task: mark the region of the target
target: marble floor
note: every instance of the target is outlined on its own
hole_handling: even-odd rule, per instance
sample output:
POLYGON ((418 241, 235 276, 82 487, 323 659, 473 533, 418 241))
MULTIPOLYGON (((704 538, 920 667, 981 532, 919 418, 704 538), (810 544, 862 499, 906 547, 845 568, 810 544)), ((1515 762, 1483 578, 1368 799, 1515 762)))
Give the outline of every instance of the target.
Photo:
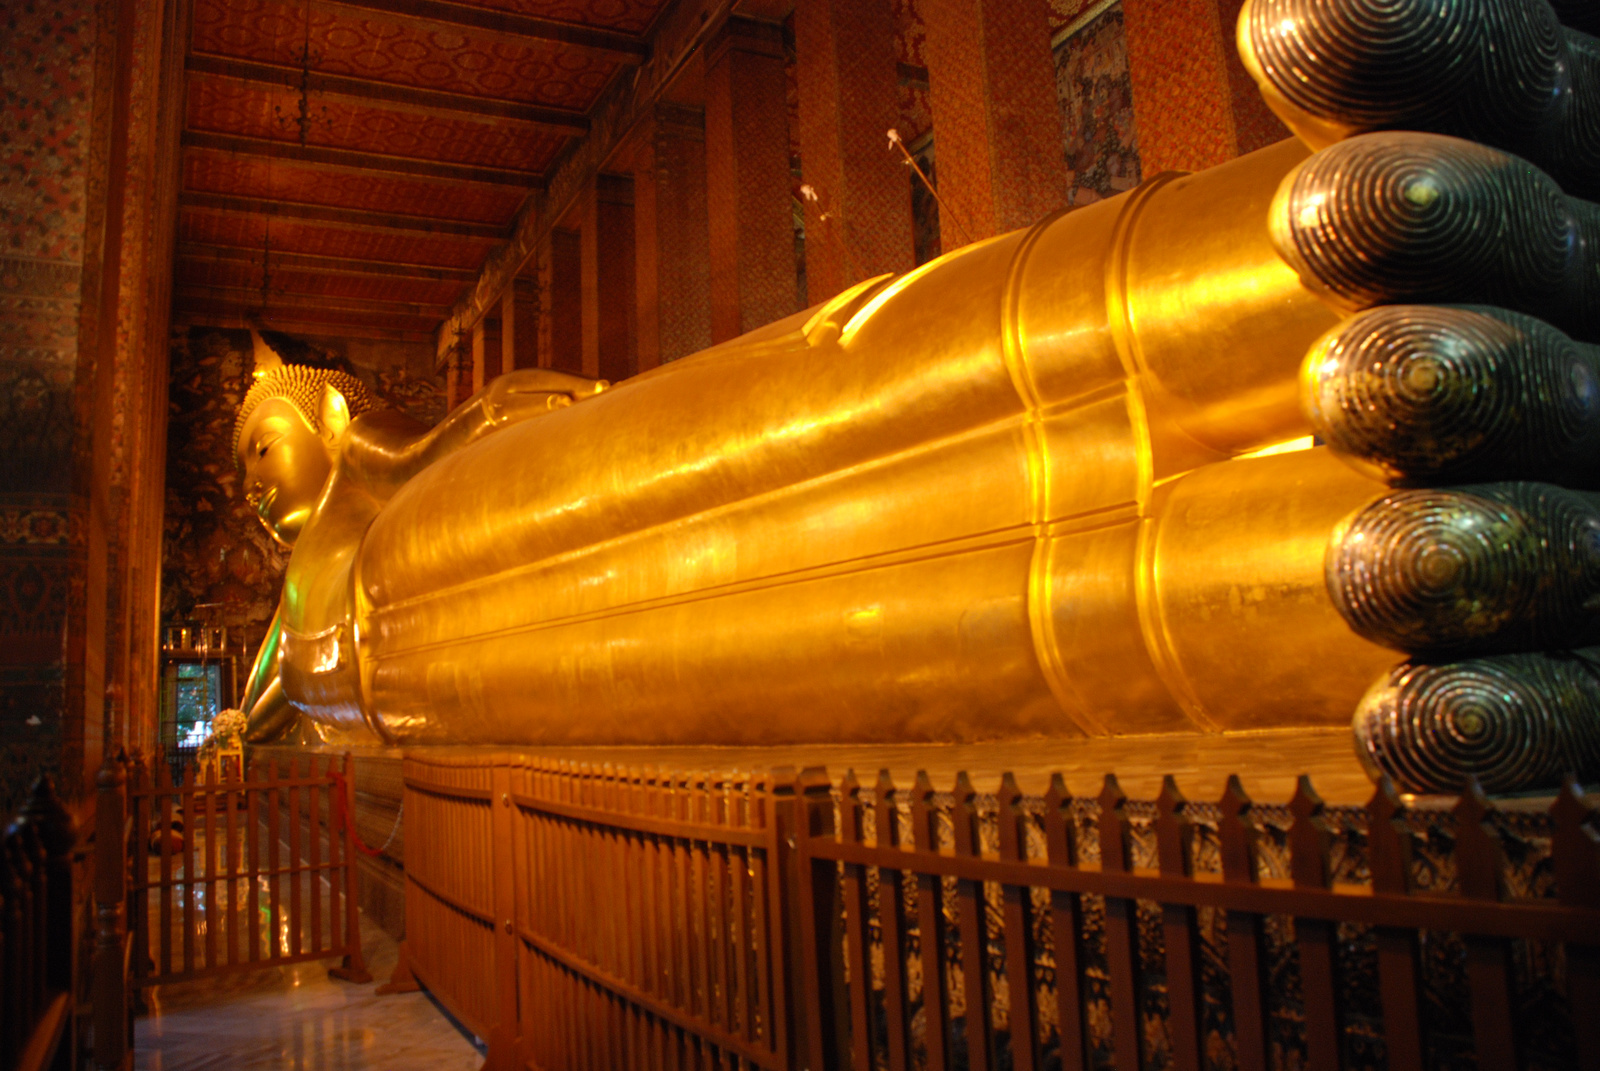
POLYGON ((141 1071, 401 1071, 477 1071, 483 1061, 481 1046, 424 992, 377 997, 373 989, 391 973, 398 953, 394 940, 362 918, 363 951, 375 982, 357 985, 328 978, 327 963, 306 963, 249 973, 155 987, 146 996, 149 1012, 137 1019, 134 1068, 141 1071))

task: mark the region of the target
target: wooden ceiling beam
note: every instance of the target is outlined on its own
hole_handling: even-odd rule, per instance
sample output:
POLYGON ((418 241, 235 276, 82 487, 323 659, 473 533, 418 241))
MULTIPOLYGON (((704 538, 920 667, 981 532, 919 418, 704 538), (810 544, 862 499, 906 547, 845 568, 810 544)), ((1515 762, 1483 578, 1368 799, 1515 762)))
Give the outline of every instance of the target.
POLYGON ((340 338, 357 338, 384 341, 433 344, 433 332, 389 328, 360 324, 335 325, 275 316, 241 315, 234 312, 190 309, 174 311, 174 326, 189 326, 239 330, 264 327, 289 334, 340 338))
MULTIPOLYGON (((439 267, 419 264, 373 261, 273 251, 269 254, 272 270, 302 270, 321 274, 360 277, 380 277, 469 283, 475 281, 478 273, 474 270, 439 267)), ((179 259, 208 263, 260 263, 262 254, 260 249, 186 243, 178 246, 176 254, 179 259)))
POLYGON ((377 101, 436 113, 515 120, 580 137, 590 130, 589 118, 580 112, 540 105, 421 88, 356 77, 329 74, 196 52, 185 59, 186 71, 287 88, 297 93, 303 88, 314 93, 333 95, 363 101, 377 101))
POLYGON ((268 296, 266 307, 261 307, 261 291, 230 287, 179 287, 173 289, 173 316, 185 312, 236 316, 246 320, 279 319, 313 320, 326 318, 331 325, 342 323, 365 323, 370 327, 395 327, 399 330, 435 331, 444 317, 439 305, 403 303, 399 301, 359 301, 353 298, 325 298, 315 295, 287 295, 278 292, 268 296))
POLYGON ((538 173, 477 165, 464 165, 431 160, 317 146, 203 131, 185 130, 182 135, 182 146, 221 151, 242 155, 383 172, 516 187, 531 190, 544 188, 542 178, 538 173))
POLYGON ((445 0, 337 0, 337 5, 362 11, 409 17, 466 29, 476 29, 518 37, 552 41, 571 47, 602 54, 620 64, 639 65, 649 59, 649 46, 639 37, 623 32, 445 0))
MULTIPOLYGON (((412 317, 422 320, 441 321, 451 306, 437 304, 373 300, 337 296, 291 293, 273 291, 266 296, 266 309, 316 310, 330 313, 412 317)), ((262 292, 257 288, 241 288, 184 284, 174 288, 174 308, 190 306, 233 309, 243 314, 262 314, 262 292)))
POLYGON ((335 207, 269 199, 201 192, 184 192, 179 195, 179 206, 236 214, 259 215, 303 220, 365 230, 377 230, 402 233, 457 236, 494 241, 504 240, 508 229, 504 226, 335 207))

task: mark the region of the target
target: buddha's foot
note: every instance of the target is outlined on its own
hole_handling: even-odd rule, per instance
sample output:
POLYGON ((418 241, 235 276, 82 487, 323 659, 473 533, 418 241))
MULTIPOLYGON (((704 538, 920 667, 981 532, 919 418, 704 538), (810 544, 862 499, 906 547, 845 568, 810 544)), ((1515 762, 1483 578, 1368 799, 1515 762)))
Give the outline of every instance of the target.
POLYGON ((1326 581, 1335 606, 1356 633, 1411 656, 1372 687, 1354 715, 1358 751, 1371 772, 1414 792, 1453 792, 1474 778, 1497 793, 1554 789, 1565 774, 1600 780, 1600 660, 1588 645, 1600 642, 1600 500, 1582 491, 1600 484, 1600 306, 1600 210, 1586 200, 1600 195, 1600 41, 1565 26, 1544 0, 1248 0, 1239 24, 1240 51, 1273 108, 1319 151, 1284 178, 1269 223, 1278 253, 1325 302, 1353 314, 1311 347, 1302 369, 1302 402, 1317 434, 1347 462, 1397 488, 1341 521, 1327 545, 1326 581))

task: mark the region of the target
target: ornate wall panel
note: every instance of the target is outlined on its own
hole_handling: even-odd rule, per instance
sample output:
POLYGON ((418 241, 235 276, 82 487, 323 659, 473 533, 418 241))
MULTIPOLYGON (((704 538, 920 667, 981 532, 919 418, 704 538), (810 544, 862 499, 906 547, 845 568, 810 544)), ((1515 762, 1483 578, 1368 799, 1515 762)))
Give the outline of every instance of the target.
MULTIPOLYGON (((1072 187, 1070 197, 1071 204, 1084 204, 1131 189, 1141 181, 1141 167, 1121 4, 1120 0, 1055 44, 1057 91, 1063 114, 1066 143, 1064 147, 1072 187)), ((1055 12, 1093 8, 1089 2, 1074 6, 1073 0, 1058 0, 1055 12)))
POLYGON ((95 6, 86 0, 67 0, 49 5, 7 4, 0 12, 0 224, 0 809, 8 810, 38 771, 71 768, 76 761, 63 750, 82 747, 81 732, 68 732, 64 632, 75 582, 81 598, 84 548, 82 501, 71 496, 74 401, 90 158, 95 47, 95 6))

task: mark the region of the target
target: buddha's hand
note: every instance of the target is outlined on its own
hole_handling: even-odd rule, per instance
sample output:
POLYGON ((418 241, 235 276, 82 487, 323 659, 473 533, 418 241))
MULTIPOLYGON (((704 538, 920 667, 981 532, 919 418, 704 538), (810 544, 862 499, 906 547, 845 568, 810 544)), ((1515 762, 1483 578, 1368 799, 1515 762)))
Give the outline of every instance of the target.
POLYGON ((482 406, 489 425, 496 428, 573 404, 601 393, 609 387, 608 381, 587 378, 549 369, 521 369, 498 376, 486 387, 481 396, 482 406))
MULTIPOLYGON (((1453 791, 1470 774, 1491 791, 1551 787, 1566 773, 1600 777, 1600 625, 1600 496, 1600 394, 1600 224, 1600 142, 1600 41, 1563 25, 1545 0, 1250 0, 1240 17, 1240 52, 1273 108, 1319 151, 1285 179, 1271 210, 1273 243, 1311 289, 1351 315, 1312 347, 1301 374, 1304 406, 1318 435, 1348 462, 1387 481, 1395 490, 1346 519, 1333 533, 1326 558, 1326 579, 1335 605, 1357 633, 1412 656, 1372 687, 1354 716, 1358 747, 1370 767, 1417 791, 1453 791)), ((1586 0, 1568 0, 1574 21, 1600 22, 1586 0)))

